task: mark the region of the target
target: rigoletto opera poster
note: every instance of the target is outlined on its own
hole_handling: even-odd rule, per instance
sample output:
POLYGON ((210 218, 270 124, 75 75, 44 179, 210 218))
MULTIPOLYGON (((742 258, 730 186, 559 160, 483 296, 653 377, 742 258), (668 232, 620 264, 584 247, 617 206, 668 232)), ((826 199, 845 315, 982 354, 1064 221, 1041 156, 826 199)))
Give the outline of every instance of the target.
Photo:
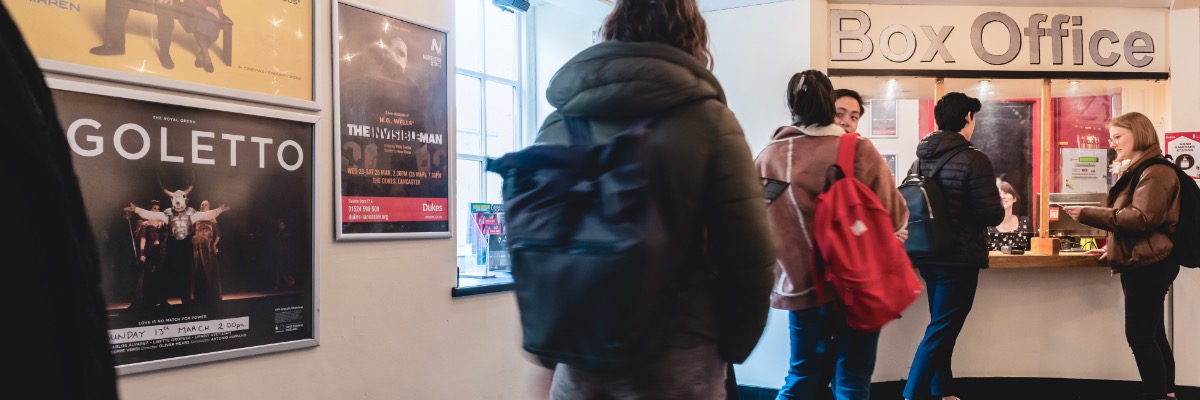
POLYGON ((312 109, 316 109, 313 82, 313 32, 314 10, 312 0, 242 1, 198 0, 1 0, 18 24, 29 46, 43 68, 51 71, 125 82, 312 109))
POLYGON ((102 289, 108 306, 109 338, 118 367, 129 372, 316 345, 315 277, 313 236, 313 123, 218 111, 57 89, 52 92, 68 140, 89 220, 99 247, 102 289))
POLYGON ((452 159, 449 154, 446 53, 446 33, 365 8, 338 2, 334 35, 335 75, 336 174, 338 191, 337 239, 368 239, 449 237, 448 162, 452 159))

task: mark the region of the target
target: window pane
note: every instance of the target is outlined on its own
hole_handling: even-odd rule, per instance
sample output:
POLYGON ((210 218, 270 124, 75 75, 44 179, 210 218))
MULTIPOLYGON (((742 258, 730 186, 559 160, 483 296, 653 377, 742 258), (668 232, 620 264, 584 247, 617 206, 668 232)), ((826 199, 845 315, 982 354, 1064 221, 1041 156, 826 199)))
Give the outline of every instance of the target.
MULTIPOLYGON (((483 0, 455 0, 456 12, 455 20, 456 38, 456 61, 458 68, 478 71, 482 70, 482 60, 483 46, 482 42, 483 16, 483 0)), ((496 8, 490 4, 487 8, 496 8)))
POLYGON ((512 80, 517 80, 517 60, 519 55, 517 45, 517 17, 515 13, 507 12, 497 7, 490 5, 486 7, 486 74, 512 80))
POLYGON ((457 189, 456 208, 456 232, 457 244, 461 250, 468 245, 467 241, 469 236, 468 224, 470 219, 469 203, 482 202, 483 197, 481 176, 483 172, 482 162, 473 160, 457 159, 457 171, 456 185, 457 189))
POLYGON ((463 154, 482 155, 481 114, 482 101, 481 94, 481 83, 479 79, 462 75, 457 75, 456 85, 457 127, 458 153, 463 154))
POLYGON ((515 138, 515 126, 514 87, 496 82, 487 82, 486 103, 487 147, 487 156, 492 157, 498 157, 514 150, 515 138))
POLYGON ((503 200, 501 195, 502 191, 502 178, 500 175, 493 173, 488 173, 486 176, 486 182, 487 202, 494 204, 502 204, 503 200))

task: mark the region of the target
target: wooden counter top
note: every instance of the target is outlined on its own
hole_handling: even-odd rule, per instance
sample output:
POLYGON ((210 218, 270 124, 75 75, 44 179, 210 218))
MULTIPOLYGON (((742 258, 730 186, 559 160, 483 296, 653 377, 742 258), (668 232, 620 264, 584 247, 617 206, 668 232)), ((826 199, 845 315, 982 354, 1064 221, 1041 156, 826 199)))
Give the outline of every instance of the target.
POLYGON ((1081 267, 1096 268, 1107 268, 1108 266, 1097 261, 1096 256, 1079 253, 1061 253, 1057 255, 1034 255, 1030 254, 1010 255, 995 251, 989 253, 989 262, 990 268, 1073 268, 1081 267))

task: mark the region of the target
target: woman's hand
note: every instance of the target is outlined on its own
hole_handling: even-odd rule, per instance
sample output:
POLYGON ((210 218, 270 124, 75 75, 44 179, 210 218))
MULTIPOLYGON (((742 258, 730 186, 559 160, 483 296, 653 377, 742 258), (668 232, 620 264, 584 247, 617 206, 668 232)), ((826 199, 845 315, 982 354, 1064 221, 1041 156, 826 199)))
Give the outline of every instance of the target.
POLYGON ((902 242, 906 241, 907 238, 909 233, 907 229, 902 229, 896 233, 896 237, 902 242))
POLYGON ((1063 206, 1063 211, 1073 219, 1078 220, 1080 214, 1083 206, 1063 206))
POLYGON ((1106 249, 1100 248, 1102 249, 1098 249, 1090 250, 1086 251, 1085 254, 1090 255, 1096 255, 1100 256, 1096 259, 1099 261, 1103 261, 1107 259, 1107 254, 1106 249))

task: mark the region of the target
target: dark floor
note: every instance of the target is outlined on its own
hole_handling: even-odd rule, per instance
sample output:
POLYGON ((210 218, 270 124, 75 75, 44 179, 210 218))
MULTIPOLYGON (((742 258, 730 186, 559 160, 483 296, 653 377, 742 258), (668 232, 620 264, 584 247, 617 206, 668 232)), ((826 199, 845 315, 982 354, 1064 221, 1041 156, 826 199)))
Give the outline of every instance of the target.
MULTIPOLYGON (((1140 382, 1046 378, 960 378, 955 381, 961 390, 957 395, 964 400, 1140 400, 1140 382)), ((871 396, 871 400, 902 400, 904 381, 873 383, 871 396)), ((744 386, 739 386, 740 400, 775 400, 776 389, 744 386)), ((1180 400, 1200 400, 1200 387, 1180 388, 1177 394, 1180 400)))

